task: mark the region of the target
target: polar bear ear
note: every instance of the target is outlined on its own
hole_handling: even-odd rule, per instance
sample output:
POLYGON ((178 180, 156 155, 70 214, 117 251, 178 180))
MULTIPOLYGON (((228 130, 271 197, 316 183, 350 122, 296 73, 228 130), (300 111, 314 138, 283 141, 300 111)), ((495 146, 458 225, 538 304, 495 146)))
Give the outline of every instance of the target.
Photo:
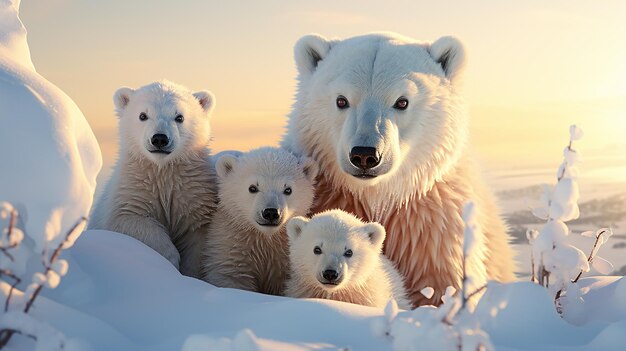
POLYGON ((203 109, 204 111, 208 113, 214 108, 215 102, 215 98, 213 94, 209 91, 207 90, 204 90, 193 93, 194 97, 198 100, 200 105, 203 109))
POLYGON ((384 240, 386 236, 386 232, 384 227, 380 224, 376 222, 371 222, 364 225, 363 228, 370 241, 373 245, 379 249, 382 249, 382 245, 384 240))
POLYGON ((289 237, 292 241, 300 237, 303 230, 309 221, 306 217, 300 216, 291 218, 286 225, 287 233, 289 237))
POLYGON ((303 171, 305 176, 310 182, 314 181, 318 174, 319 168, 317 163, 314 159, 307 157, 302 157, 300 162, 303 168, 303 171))
POLYGON ((466 62, 466 51, 462 42, 457 38, 450 36, 445 36, 432 43, 429 49, 430 54, 435 61, 440 64, 447 78, 452 82, 459 77, 464 69, 466 62))
POLYGON ((131 97, 135 91, 134 89, 127 87, 122 87, 117 90, 114 94, 113 100, 117 111, 119 112, 125 109, 129 102, 131 97))
POLYGON ((331 49, 331 41, 320 35, 316 34, 310 34, 299 39, 295 45, 294 50, 296 65, 300 74, 309 75, 313 73, 317 67, 319 62, 325 58, 331 49))
POLYGON ((235 156, 231 155, 222 155, 217 161, 215 165, 217 175, 224 180, 227 176, 231 173, 235 166, 238 162, 238 160, 235 156))

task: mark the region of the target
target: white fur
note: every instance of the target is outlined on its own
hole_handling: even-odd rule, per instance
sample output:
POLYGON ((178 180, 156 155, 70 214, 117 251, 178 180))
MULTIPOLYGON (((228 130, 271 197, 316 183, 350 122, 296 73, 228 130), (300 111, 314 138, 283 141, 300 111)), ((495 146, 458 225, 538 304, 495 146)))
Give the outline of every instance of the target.
POLYGON ((401 308, 410 309, 411 305, 406 295, 401 277, 391 262, 382 255, 382 244, 385 237, 385 229, 378 223, 364 223, 356 217, 341 210, 330 210, 316 215, 309 220, 303 217, 294 217, 287 225, 287 230, 290 240, 290 254, 291 274, 286 286, 285 295, 293 297, 330 299, 383 308, 391 298, 395 299, 401 308), (323 272, 330 269, 339 272, 339 283, 335 285, 325 284, 323 272), (313 251, 317 247, 322 251, 319 255, 313 251), (352 253, 351 258, 345 255, 349 249, 352 253))
POLYGON ((295 152, 306 154, 312 152, 316 160, 326 160, 323 165, 337 185, 349 188, 375 206, 385 207, 389 201, 389 193, 397 194, 391 201, 403 203, 414 196, 416 187, 424 194, 455 164, 465 148, 468 130, 468 120, 462 100, 450 78, 459 79, 464 62, 464 50, 459 41, 452 38, 441 39, 432 45, 392 34, 373 34, 339 41, 330 41, 318 36, 305 36, 296 45, 296 59, 300 69, 298 97, 291 116, 283 146, 295 152), (371 179, 361 179, 351 176, 358 171, 349 161, 349 152, 353 146, 366 146, 377 147, 382 155, 382 162, 373 170, 378 176, 371 179), (406 97, 410 102, 406 111, 397 111, 392 106, 399 97, 406 97), (351 108, 341 110, 336 107, 335 101, 340 94, 350 101, 351 108), (318 57, 322 59, 315 67, 311 62, 318 57), (439 63, 444 58, 445 66, 439 63))
POLYGON ((210 132, 209 118, 215 99, 209 91, 191 92, 182 86, 163 80, 137 89, 121 88, 115 92, 114 101, 119 119, 120 151, 117 163, 101 197, 92 211, 89 227, 96 229, 107 229, 127 234, 147 244, 166 258, 185 275, 198 276, 199 260, 199 247, 202 235, 206 230, 215 206, 215 178, 210 167, 210 151, 208 147, 210 132), (164 153, 154 153, 155 147, 150 143, 153 134, 165 134, 170 142, 163 148, 164 153), (144 112, 148 119, 143 121, 138 116, 144 112), (174 121, 179 114, 183 116, 183 122, 174 121))
POLYGON ((284 149, 265 147, 241 154, 231 152, 222 154, 215 166, 219 179, 219 207, 209 228, 203 253, 203 279, 215 286, 237 288, 271 294, 282 294, 287 272, 287 239, 284 226, 287 220, 294 216, 307 214, 314 198, 313 182, 317 173, 317 165, 309 158, 299 158, 284 149), (279 222, 274 226, 263 226, 262 211, 267 208, 278 208, 281 214, 279 222), (250 193, 249 186, 257 187, 258 192, 250 193), (291 188, 291 195, 284 194, 286 188, 291 188))
POLYGON ((459 287, 461 273, 460 240, 462 233, 461 211, 463 203, 471 199, 476 203, 485 244, 480 251, 485 253, 468 267, 471 274, 482 279, 508 280, 513 278, 513 263, 504 224, 489 190, 482 182, 467 150, 469 119, 466 107, 459 89, 466 61, 465 50, 459 39, 444 37, 432 43, 418 41, 392 33, 379 33, 354 37, 343 40, 329 40, 318 35, 305 36, 295 45, 295 57, 298 70, 298 91, 282 146, 296 153, 314 158, 324 171, 318 176, 313 213, 336 207, 348 211, 366 220, 379 222, 386 227, 385 253, 405 277, 409 293, 414 303, 437 303, 448 285, 459 287), (363 171, 351 163, 350 151, 357 146, 375 148, 382 161, 370 170, 363 171), (424 301, 420 291, 424 286, 433 286, 437 292, 430 301, 424 301), (400 97, 409 101, 405 111, 393 107, 400 97), (342 109, 335 104, 340 95, 349 101, 349 107, 342 109))

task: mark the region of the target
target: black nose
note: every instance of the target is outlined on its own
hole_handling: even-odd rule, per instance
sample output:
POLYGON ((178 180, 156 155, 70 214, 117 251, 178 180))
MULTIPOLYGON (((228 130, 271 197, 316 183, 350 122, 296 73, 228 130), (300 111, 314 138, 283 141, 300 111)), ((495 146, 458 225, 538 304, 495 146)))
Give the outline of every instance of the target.
POLYGON ((323 272, 323 278, 330 282, 337 280, 338 276, 338 272, 334 270, 328 269, 323 272))
POLYGON ((274 208, 267 208, 262 211, 262 215, 263 219, 274 222, 275 221, 279 220, 280 216, 278 209, 274 208))
POLYGON ((375 147, 366 147, 358 146, 351 149, 350 154, 350 160, 353 165, 363 170, 371 169, 377 166, 380 162, 380 158, 375 147))
POLYGON ((164 134, 156 134, 152 136, 151 140, 151 144, 156 147, 158 148, 162 148, 169 144, 169 138, 164 134))

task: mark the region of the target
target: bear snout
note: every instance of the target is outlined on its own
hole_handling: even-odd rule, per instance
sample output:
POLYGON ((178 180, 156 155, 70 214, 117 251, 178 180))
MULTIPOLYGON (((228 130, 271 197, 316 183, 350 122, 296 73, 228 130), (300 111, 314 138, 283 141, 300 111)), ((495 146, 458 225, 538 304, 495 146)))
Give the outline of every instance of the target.
POLYGON ((381 159, 377 149, 374 147, 356 146, 351 149, 349 156, 350 162, 355 166, 362 170, 368 170, 375 167, 380 163, 381 159))
POLYGON ((326 281, 325 283, 332 283, 330 284, 336 283, 339 277, 339 273, 336 270, 332 269, 327 269, 323 271, 322 276, 326 281))
POLYGON ((170 140, 167 135, 163 134, 154 134, 150 140, 152 145, 159 149, 161 149, 165 147, 169 144, 170 140))
POLYGON ((265 208, 262 212, 262 218, 272 223, 277 222, 280 220, 280 211, 276 208, 265 208))

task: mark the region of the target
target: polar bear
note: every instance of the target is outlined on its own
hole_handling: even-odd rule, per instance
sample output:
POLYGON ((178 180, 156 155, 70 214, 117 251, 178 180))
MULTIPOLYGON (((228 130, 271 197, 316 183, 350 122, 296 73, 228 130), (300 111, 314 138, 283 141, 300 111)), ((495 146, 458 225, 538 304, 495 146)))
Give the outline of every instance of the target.
POLYGON ((459 88, 465 64, 465 49, 460 41, 452 37, 443 37, 431 43, 421 42, 392 33, 377 33, 340 40, 330 40, 318 35, 303 36, 295 46, 295 58, 298 70, 298 92, 288 123, 288 129, 281 145, 294 153, 313 157, 324 171, 319 176, 313 213, 333 208, 340 208, 367 220, 382 223, 388 233, 383 247, 386 256, 394 262, 405 279, 409 295, 415 305, 438 304, 447 286, 461 287, 463 224, 461 214, 464 203, 470 199, 477 207, 478 227, 483 243, 466 267, 477 286, 488 280, 508 281, 514 278, 513 254, 508 242, 507 230, 492 195, 481 178, 468 150, 468 114, 459 88), (436 291, 430 301, 419 292, 430 285, 436 291))
POLYGON ((215 176, 210 165, 210 151, 208 147, 210 134, 209 118, 215 99, 209 91, 200 91, 193 93, 186 88, 167 81, 160 81, 135 89, 122 87, 113 95, 119 122, 120 146, 118 158, 110 179, 92 212, 89 224, 89 228, 111 230, 129 235, 143 242, 167 259, 185 275, 199 277, 199 257, 203 236, 207 229, 217 201, 215 176))
POLYGON ((219 205, 208 231, 203 252, 202 276, 205 281, 220 287, 236 288, 281 296, 288 269, 288 241, 285 229, 285 222, 292 217, 307 214, 312 204, 314 196, 314 180, 317 174, 317 165, 311 158, 299 158, 284 149, 265 147, 240 154, 223 154, 216 162, 215 166, 219 181, 219 205))
POLYGON ((289 297, 330 299, 375 307, 384 307, 391 298, 395 299, 401 309, 411 309, 411 303, 407 296, 402 278, 391 262, 382 253, 382 245, 386 234, 383 226, 375 222, 365 223, 354 216, 342 210, 329 210, 313 216, 310 220, 304 217, 294 217, 287 224, 289 239, 290 276, 286 284, 285 295, 289 297))

